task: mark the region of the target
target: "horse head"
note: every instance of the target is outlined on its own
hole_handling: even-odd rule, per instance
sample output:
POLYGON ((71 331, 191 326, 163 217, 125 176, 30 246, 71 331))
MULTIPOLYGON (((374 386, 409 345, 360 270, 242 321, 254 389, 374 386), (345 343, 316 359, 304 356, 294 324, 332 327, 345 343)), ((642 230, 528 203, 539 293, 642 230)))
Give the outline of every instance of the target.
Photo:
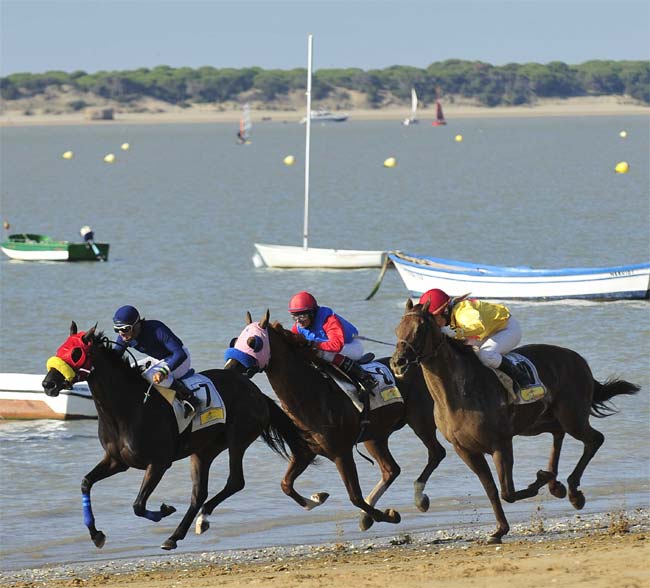
POLYGON ((92 363, 90 355, 90 350, 95 340, 96 325, 92 327, 86 332, 78 332, 76 323, 72 321, 70 328, 70 335, 58 349, 56 355, 49 358, 46 364, 48 371, 42 383, 44 391, 48 396, 57 396, 63 388, 70 389, 74 382, 86 379, 92 368, 92 363))
POLYGON ((400 379, 404 377, 411 367, 418 364, 423 360, 435 355, 440 344, 445 340, 433 316, 429 311, 429 300, 422 305, 414 305, 410 298, 406 302, 405 311, 400 322, 396 328, 397 342, 395 350, 390 360, 390 366, 396 377, 400 379))
POLYGON ((270 316, 270 312, 268 309, 260 322, 253 322, 250 312, 247 311, 246 318, 247 324, 238 337, 232 340, 229 348, 224 353, 225 362, 224 369, 234 369, 250 377, 266 368, 270 360, 271 355, 268 328, 270 316))

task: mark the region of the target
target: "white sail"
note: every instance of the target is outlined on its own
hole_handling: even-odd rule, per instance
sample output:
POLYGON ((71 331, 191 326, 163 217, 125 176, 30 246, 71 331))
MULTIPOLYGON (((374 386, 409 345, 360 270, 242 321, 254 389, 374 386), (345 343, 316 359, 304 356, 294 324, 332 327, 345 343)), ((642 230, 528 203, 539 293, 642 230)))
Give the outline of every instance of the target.
POLYGON ((415 88, 411 88, 411 118, 414 119, 416 118, 416 113, 417 109, 418 99, 415 88))

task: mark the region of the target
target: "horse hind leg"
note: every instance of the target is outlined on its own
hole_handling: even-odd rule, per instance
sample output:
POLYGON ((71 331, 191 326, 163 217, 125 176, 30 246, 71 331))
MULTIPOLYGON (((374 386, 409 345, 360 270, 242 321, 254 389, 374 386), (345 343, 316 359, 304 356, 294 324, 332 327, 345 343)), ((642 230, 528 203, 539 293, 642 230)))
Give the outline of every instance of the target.
POLYGON ((190 505, 186 513, 181 522, 173 533, 161 546, 162 549, 169 550, 176 549, 178 541, 184 539, 195 517, 208 495, 208 479, 210 466, 215 456, 207 456, 203 457, 195 454, 191 458, 191 474, 193 487, 190 505))
POLYGON ((557 480, 560 453, 565 435, 564 431, 559 432, 553 432, 553 444, 548 464, 548 470, 553 477, 548 483, 548 486, 550 494, 557 498, 564 499, 567 494, 567 490, 563 483, 557 480))
POLYGON ((294 482, 305 470, 312 461, 313 455, 299 455, 294 454, 291 458, 283 479, 281 482, 282 491, 302 507, 307 510, 311 510, 323 504, 329 497, 329 493, 323 492, 313 494, 310 498, 306 498, 297 492, 294 487, 294 482))
POLYGON ((604 442, 604 435, 589 425, 583 431, 577 432, 568 431, 572 436, 578 440, 582 441, 584 446, 583 453, 580 459, 572 472, 567 479, 568 487, 568 494, 571 504, 578 510, 582 509, 586 501, 583 493, 579 489, 581 478, 588 464, 604 442))

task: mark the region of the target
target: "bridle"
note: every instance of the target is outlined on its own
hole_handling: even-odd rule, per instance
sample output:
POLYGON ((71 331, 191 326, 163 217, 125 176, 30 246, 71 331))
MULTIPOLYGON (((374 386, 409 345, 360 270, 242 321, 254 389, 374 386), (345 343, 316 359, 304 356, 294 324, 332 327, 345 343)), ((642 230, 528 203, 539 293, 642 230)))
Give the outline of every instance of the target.
MULTIPOLYGON (((435 346, 430 351, 418 351, 411 342, 404 339, 398 339, 397 344, 402 343, 413 353, 414 358, 407 361, 404 367, 408 367, 415 364, 418 364, 425 360, 436 356, 444 342, 444 334, 435 346)), ((429 315, 423 315, 419 312, 413 311, 404 314, 403 317, 414 316, 423 316, 425 321, 429 320, 429 315)))

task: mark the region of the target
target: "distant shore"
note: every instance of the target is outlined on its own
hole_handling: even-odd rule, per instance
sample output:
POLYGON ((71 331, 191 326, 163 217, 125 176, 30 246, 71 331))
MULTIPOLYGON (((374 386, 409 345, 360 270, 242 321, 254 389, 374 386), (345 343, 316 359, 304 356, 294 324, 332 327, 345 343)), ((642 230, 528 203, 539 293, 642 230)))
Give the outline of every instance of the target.
MULTIPOLYGON (((445 118, 449 121, 473 118, 592 116, 650 115, 650 106, 624 102, 616 97, 581 97, 561 100, 545 100, 532 105, 519 106, 481 107, 472 105, 451 103, 444 105, 445 118)), ((189 107, 185 109, 171 106, 163 111, 132 113, 115 111, 113 121, 89 120, 82 112, 66 114, 42 114, 26 115, 22 112, 6 110, 0 114, 0 126, 68 125, 157 124, 202 123, 236 123, 242 115, 239 109, 219 110, 213 105, 189 107)), ((350 121, 361 120, 389 120, 400 121, 409 114, 406 108, 391 107, 379 109, 351 109, 347 111, 350 121)), ((276 122, 297 123, 305 116, 302 110, 252 110, 251 117, 253 123, 267 121, 276 122)), ((426 124, 435 119, 435 111, 433 107, 418 111, 417 119, 426 124)))

